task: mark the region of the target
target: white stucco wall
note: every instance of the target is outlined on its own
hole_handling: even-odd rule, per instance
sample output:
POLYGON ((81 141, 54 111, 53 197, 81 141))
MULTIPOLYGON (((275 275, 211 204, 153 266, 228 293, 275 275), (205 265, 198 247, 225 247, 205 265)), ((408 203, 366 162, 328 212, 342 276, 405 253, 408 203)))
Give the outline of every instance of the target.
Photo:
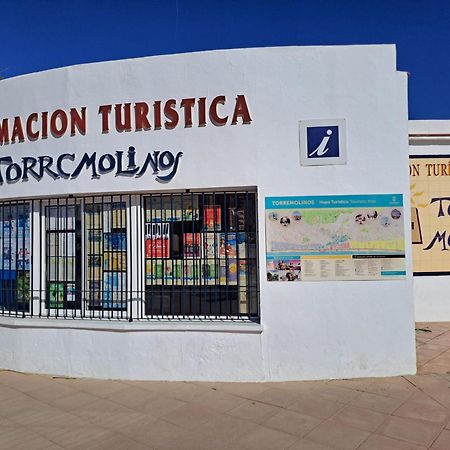
MULTIPOLYGON (((37 372, 108 378, 199 380, 291 380, 394 375, 415 372, 414 324, 410 232, 406 225, 407 277, 401 280, 381 281, 267 283, 265 273, 265 243, 264 200, 265 196, 401 193, 404 197, 405 223, 409 224, 408 136, 406 75, 396 71, 395 46, 324 47, 249 49, 155 57, 70 67, 6 80, 0 82, 0 117, 25 116, 31 112, 85 106, 89 109, 87 135, 12 144, 0 148, 1 156, 57 155, 63 152, 112 152, 134 146, 138 155, 158 148, 184 152, 177 175, 168 185, 161 185, 150 175, 138 179, 116 178, 111 173, 93 181, 85 172, 74 180, 41 180, 2 185, 2 197, 24 197, 70 193, 133 192, 170 189, 258 186, 261 326, 250 324, 250 331, 242 331, 237 323, 232 330, 173 330, 170 324, 167 329, 114 332, 110 330, 62 329, 51 320, 42 328, 4 318, 0 325, 0 367, 37 372), (99 126, 98 105, 159 100, 225 95, 228 101, 221 111, 232 111, 232 99, 244 93, 250 109, 252 124, 198 127, 102 134, 99 126), (347 125, 348 163, 340 166, 301 167, 299 161, 298 121, 303 119, 345 118, 347 125)), ((82 328, 90 328, 87 320, 82 328)))
MULTIPOLYGON (((422 322, 427 321, 433 322, 438 321, 450 321, 450 299, 448 294, 450 287, 450 276, 442 275, 444 276, 414 276, 414 293, 415 315, 416 321, 422 322)), ((429 121, 409 121, 410 145, 410 155, 442 155, 450 158, 450 121, 442 120, 431 120, 429 121)))

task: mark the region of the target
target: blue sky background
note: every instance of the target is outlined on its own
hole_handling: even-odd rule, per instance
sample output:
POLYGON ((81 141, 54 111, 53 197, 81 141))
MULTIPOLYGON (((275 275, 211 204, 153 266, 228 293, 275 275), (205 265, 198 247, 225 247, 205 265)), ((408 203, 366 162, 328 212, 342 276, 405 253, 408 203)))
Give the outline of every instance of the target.
POLYGON ((409 113, 411 119, 450 119, 450 1, 390 0, 369 1, 365 0, 256 1, 234 0, 211 1, 93 0, 0 0, 0 35, 2 47, 0 63, 0 75, 7 77, 74 64, 134 57, 217 49, 270 46, 303 45, 364 44, 393 43, 397 45, 397 69, 409 72, 409 113))

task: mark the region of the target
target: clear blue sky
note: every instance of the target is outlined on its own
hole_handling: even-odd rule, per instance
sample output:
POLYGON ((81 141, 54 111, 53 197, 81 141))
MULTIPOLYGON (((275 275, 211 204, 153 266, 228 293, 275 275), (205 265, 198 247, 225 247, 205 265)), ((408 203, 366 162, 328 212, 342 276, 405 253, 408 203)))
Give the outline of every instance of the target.
POLYGON ((2 44, 0 70, 2 76, 10 77, 21 74, 80 63, 164 54, 216 49, 269 46, 393 43, 397 45, 398 69, 409 72, 409 113, 411 119, 450 119, 450 1, 389 0, 371 1, 362 0, 258 1, 232 0, 212 1, 92 0, 0 0, 0 35, 2 44))

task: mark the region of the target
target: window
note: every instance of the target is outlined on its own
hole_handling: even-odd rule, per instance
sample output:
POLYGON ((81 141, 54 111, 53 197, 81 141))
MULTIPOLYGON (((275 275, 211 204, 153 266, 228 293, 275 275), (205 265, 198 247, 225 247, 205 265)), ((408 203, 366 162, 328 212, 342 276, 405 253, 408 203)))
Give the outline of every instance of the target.
POLYGON ((31 253, 30 230, 30 208, 28 203, 16 202, 4 203, 0 205, 0 249, 1 253, 0 270, 0 304, 3 314, 7 311, 24 312, 29 310, 30 296, 30 281, 31 253))
POLYGON ((149 316, 178 317, 258 317, 257 271, 256 196, 254 192, 197 192, 174 194, 152 194, 144 198, 145 242, 145 314, 149 316))
POLYGON ((87 305, 90 310, 107 311, 126 311, 127 307, 127 239, 126 216, 127 206, 124 201, 111 202, 104 198, 85 205, 85 251, 87 263, 85 267, 86 288, 88 300, 87 305))
POLYGON ((77 196, 0 202, 0 314, 7 315, 101 319, 147 320, 158 319, 259 320, 259 287, 258 283, 256 191, 210 191, 200 192, 77 196))
POLYGON ((46 207, 46 282, 46 309, 81 309, 81 248, 80 244, 81 232, 80 205, 60 203, 46 207))
POLYGON ((127 230, 126 223, 127 203, 120 200, 120 196, 99 196, 71 199, 62 199, 50 200, 45 209, 45 221, 46 239, 45 243, 46 273, 46 299, 45 306, 48 315, 69 315, 76 316, 103 317, 114 317, 118 311, 121 318, 127 310, 127 230))

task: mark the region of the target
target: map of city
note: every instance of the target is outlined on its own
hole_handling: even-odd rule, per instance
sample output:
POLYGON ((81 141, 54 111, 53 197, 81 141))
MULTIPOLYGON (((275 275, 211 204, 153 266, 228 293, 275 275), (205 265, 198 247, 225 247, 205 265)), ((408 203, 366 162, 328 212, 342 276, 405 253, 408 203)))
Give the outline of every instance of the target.
POLYGON ((325 254, 346 253, 353 254, 357 252, 372 253, 404 253, 404 238, 403 215, 402 208, 396 207, 386 208, 306 209, 267 210, 267 241, 270 245, 268 249, 268 253, 314 253, 319 252, 325 254))
POLYGON ((403 203, 401 195, 380 194, 374 195, 295 197, 266 197, 266 261, 268 281, 319 281, 342 280, 373 280, 401 278, 405 276, 405 248, 403 203))

